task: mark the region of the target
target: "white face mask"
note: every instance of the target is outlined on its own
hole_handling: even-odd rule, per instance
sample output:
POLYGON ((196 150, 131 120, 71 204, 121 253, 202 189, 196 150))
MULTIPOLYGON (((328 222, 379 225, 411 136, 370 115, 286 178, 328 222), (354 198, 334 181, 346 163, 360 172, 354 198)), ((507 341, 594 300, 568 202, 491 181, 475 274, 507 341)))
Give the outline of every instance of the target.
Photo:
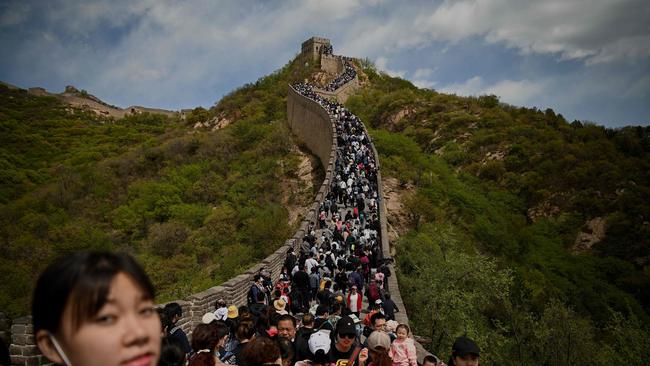
POLYGON ((71 362, 70 362, 62 348, 56 339, 53 334, 48 332, 48 335, 54 346, 57 352, 62 359, 63 361, 65 366, 72 366, 71 362))

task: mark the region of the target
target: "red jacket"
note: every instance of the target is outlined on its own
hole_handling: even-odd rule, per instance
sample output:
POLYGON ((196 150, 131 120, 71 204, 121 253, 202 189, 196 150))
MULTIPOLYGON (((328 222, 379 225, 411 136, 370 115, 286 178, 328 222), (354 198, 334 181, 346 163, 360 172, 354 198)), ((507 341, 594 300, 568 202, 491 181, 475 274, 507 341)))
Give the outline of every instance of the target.
MULTIPOLYGON (((357 293, 357 310, 359 313, 362 308, 362 299, 363 295, 358 292, 357 293)), ((348 292, 347 299, 347 305, 349 309, 351 309, 350 304, 350 298, 351 292, 348 292)))

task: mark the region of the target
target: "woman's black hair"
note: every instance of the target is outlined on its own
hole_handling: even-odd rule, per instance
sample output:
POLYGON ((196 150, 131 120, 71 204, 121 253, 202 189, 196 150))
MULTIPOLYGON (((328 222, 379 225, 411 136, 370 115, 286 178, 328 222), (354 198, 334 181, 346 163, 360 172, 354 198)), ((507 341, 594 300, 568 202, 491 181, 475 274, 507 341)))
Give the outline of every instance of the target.
POLYGON ((217 321, 213 323, 216 328, 217 336, 220 341, 223 337, 224 337, 230 333, 230 329, 228 325, 223 321, 217 321))
POLYGON ((107 301, 112 280, 119 273, 123 273, 129 276, 142 290, 144 299, 154 300, 155 296, 154 287, 144 271, 129 254, 94 251, 83 251, 74 253, 56 260, 43 271, 37 281, 34 292, 32 304, 32 310, 34 333, 40 330, 46 330, 55 334, 60 330, 62 316, 67 303, 72 307, 72 321, 73 329, 77 330, 86 321, 95 316, 107 301))
POLYGON ((159 362, 157 366, 184 366, 186 359, 186 355, 182 347, 181 341, 176 337, 171 337, 167 336, 162 339, 161 346, 161 353, 159 362))
POLYGON ((174 326, 174 322, 173 320, 175 316, 182 317, 182 308, 177 302, 173 302, 165 305, 163 309, 162 316, 162 322, 163 328, 168 334, 174 326))

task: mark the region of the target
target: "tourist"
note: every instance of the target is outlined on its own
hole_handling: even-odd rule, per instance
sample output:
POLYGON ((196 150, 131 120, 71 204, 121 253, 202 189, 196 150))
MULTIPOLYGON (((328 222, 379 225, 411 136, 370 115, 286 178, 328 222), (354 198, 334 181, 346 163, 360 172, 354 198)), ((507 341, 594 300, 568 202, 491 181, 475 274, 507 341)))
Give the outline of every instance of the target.
POLYGON ((393 361, 394 366, 417 366, 417 358, 415 345, 413 339, 409 338, 410 328, 405 324, 399 324, 396 329, 396 338, 391 345, 390 353, 389 354, 393 361))
POLYGON ((479 366, 480 349, 476 343, 471 339, 465 336, 461 336, 456 339, 452 346, 452 354, 448 364, 450 366, 479 366))
POLYGON ((78 252, 52 262, 41 274, 37 281, 33 295, 32 307, 33 333, 39 349, 52 362, 63 365, 114 365, 128 363, 152 366, 158 363, 161 346, 161 321, 154 307, 154 289, 148 277, 139 265, 129 255, 104 252, 78 252))

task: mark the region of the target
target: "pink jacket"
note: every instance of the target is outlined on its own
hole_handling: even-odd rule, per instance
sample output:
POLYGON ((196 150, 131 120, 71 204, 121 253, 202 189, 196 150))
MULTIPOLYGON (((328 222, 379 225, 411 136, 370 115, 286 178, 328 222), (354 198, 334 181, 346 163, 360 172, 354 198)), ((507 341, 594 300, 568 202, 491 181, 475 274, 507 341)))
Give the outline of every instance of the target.
POLYGON ((391 348, 389 354, 393 361, 393 366, 417 366, 417 357, 414 342, 412 338, 407 338, 401 342, 398 338, 391 344, 391 348))

